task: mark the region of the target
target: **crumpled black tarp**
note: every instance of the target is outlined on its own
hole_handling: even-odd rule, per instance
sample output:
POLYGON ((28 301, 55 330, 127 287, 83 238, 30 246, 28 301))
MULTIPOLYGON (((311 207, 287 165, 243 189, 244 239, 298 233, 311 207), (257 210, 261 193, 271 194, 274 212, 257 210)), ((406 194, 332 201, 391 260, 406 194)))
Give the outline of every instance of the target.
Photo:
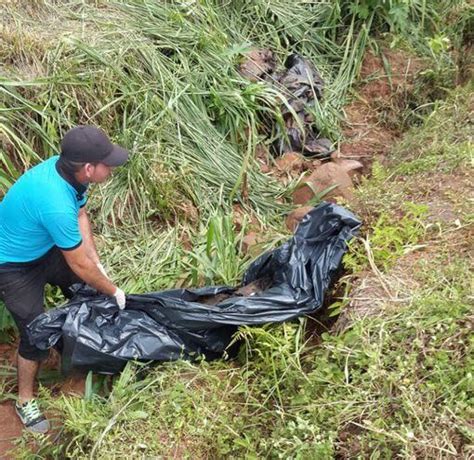
POLYGON ((221 357, 238 326, 287 321, 317 311, 322 305, 325 292, 336 274, 349 241, 361 223, 355 216, 340 206, 324 202, 306 215, 292 238, 278 248, 262 255, 248 268, 243 280, 244 285, 263 279, 269 287, 254 295, 243 297, 233 296, 237 288, 221 286, 174 290, 127 296, 127 308, 121 312, 111 299, 102 295, 92 294, 90 288, 79 290, 75 297, 63 307, 50 310, 37 318, 28 326, 31 341, 39 348, 46 349, 55 346, 61 349, 64 373, 73 368, 104 373, 118 373, 129 359, 163 361, 195 358, 202 355, 209 359, 221 357), (229 298, 215 305, 199 303, 205 298, 220 293, 232 294, 229 298))
POLYGON ((295 151, 314 158, 329 158, 334 149, 330 140, 321 136, 316 126, 318 120, 314 120, 313 116, 308 109, 314 107, 317 100, 323 100, 324 82, 315 65, 309 60, 298 54, 292 54, 287 57, 284 70, 277 69, 277 63, 274 55, 270 50, 260 49, 249 52, 239 69, 241 75, 252 81, 263 80, 277 87, 285 96, 292 112, 283 104, 281 110, 284 121, 284 126, 280 126, 275 120, 265 120, 271 129, 277 132, 271 136, 276 138, 272 146, 275 155, 281 155, 286 152, 295 151))
POLYGON ((300 152, 307 156, 317 158, 328 158, 334 150, 329 139, 320 137, 312 116, 308 111, 308 107, 314 107, 315 99, 321 100, 323 96, 324 83, 318 71, 311 61, 295 54, 289 56, 285 63, 286 71, 278 77, 280 87, 288 98, 288 103, 299 119, 299 125, 293 115, 286 106, 282 108, 282 113, 285 123, 285 134, 281 133, 280 125, 275 125, 278 132, 274 147, 278 154, 293 151, 300 152))

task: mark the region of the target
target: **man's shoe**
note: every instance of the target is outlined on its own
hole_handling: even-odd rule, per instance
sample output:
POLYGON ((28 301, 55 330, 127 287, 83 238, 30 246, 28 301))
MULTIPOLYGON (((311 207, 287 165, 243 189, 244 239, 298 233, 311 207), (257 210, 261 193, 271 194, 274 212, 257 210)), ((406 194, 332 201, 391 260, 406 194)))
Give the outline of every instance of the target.
POLYGON ((44 416, 39 409, 37 401, 33 399, 33 400, 28 401, 22 405, 15 404, 15 409, 17 414, 27 430, 31 432, 40 433, 46 433, 50 429, 50 425, 48 420, 44 416))

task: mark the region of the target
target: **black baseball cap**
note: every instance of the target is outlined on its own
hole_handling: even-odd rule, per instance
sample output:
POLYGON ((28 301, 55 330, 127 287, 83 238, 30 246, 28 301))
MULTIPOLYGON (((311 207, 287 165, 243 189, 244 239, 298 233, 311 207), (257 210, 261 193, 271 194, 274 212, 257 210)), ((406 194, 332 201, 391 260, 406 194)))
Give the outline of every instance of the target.
POLYGON ((80 163, 102 163, 108 166, 119 166, 123 164, 128 160, 129 152, 125 149, 111 142, 103 130, 94 126, 88 125, 74 127, 67 132, 61 142, 61 156, 68 160, 80 163))

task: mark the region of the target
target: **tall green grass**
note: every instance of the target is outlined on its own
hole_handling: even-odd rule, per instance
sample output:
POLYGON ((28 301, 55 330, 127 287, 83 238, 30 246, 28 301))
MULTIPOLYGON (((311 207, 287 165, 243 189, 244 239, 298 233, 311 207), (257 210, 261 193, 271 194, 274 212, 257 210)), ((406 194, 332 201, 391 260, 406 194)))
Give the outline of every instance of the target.
POLYGON ((58 2, 43 1, 27 6, 14 2, 6 6, 2 53, 5 58, 1 80, 0 130, 2 146, 0 158, 5 167, 1 177, 3 190, 26 168, 57 152, 59 140, 67 129, 79 123, 97 123, 134 153, 128 171, 120 173, 101 209, 102 220, 117 215, 135 223, 154 215, 175 213, 178 197, 188 199, 197 207, 207 209, 222 189, 226 204, 238 201, 265 214, 282 212, 276 198, 286 195, 281 185, 261 173, 254 159, 255 146, 261 139, 259 125, 266 119, 280 120, 279 112, 289 96, 284 88, 246 81, 236 72, 244 51, 256 46, 273 49, 281 66, 289 52, 298 52, 315 61, 327 83, 325 98, 313 110, 318 128, 336 142, 339 138, 338 125, 346 94, 357 73, 372 25, 384 22, 396 30, 392 17, 402 18, 408 29, 421 18, 435 30, 440 21, 433 13, 443 2, 433 5, 421 2, 390 2, 390 6, 374 7, 371 2, 324 1, 312 4, 305 1, 273 0, 222 2, 216 1, 186 2, 134 0, 102 3, 58 2), (167 171, 170 184, 161 184, 161 171, 167 171), (167 187, 176 192, 166 197, 167 187), (394 15, 403 9, 403 17, 394 15), (61 30, 59 22, 68 26, 61 30))
MULTIPOLYGON (((243 342, 235 361, 161 363, 154 368, 130 363, 109 389, 99 388, 89 377, 85 397, 60 396, 42 387, 41 400, 57 417, 62 430, 59 443, 48 437, 35 440, 34 455, 44 458, 95 458, 104 453, 114 458, 288 458, 292 459, 373 458, 469 458, 472 450, 472 294, 470 261, 466 256, 472 238, 468 226, 474 220, 467 202, 468 188, 453 191, 448 182, 432 190, 432 162, 426 170, 416 163, 408 176, 402 168, 407 158, 412 162, 435 156, 439 167, 449 159, 450 169, 439 168, 435 173, 467 183, 468 156, 463 156, 462 163, 452 161, 462 153, 469 133, 470 88, 463 88, 438 107, 422 128, 414 128, 394 151, 392 168, 380 170, 362 184, 360 211, 373 214, 374 229, 366 229, 372 246, 373 260, 361 259, 350 267, 359 273, 375 272, 363 281, 386 283, 387 293, 366 289, 356 300, 368 303, 372 309, 351 311, 359 318, 334 333, 317 334, 306 324, 315 319, 240 329, 236 337, 243 342), (450 219, 435 223, 431 214, 440 200, 455 213, 460 223, 450 219), (401 217, 400 203, 412 199, 418 208, 408 207, 409 217, 401 217), (446 123, 453 128, 446 138, 439 135, 446 123), (390 253, 377 250, 376 246, 394 248, 390 253), (428 216, 424 204, 427 200, 432 205, 428 216)), ((230 282, 239 274, 220 262, 225 259, 242 268, 246 262, 238 253, 230 252, 241 244, 240 232, 230 227, 226 214, 216 212, 194 242, 201 274, 206 267, 212 281, 218 282, 224 274, 230 282)), ((137 229, 137 242, 130 232, 128 265, 136 274, 154 260, 153 277, 173 286, 173 272, 192 273, 185 261, 196 262, 185 249, 175 258, 171 249, 181 229, 177 228, 161 241, 152 240, 151 229, 137 229)), ((31 438, 24 436, 19 442, 18 458, 32 457, 31 438)), ((113 249, 113 233, 104 235, 111 262, 118 261, 121 249, 113 249)))

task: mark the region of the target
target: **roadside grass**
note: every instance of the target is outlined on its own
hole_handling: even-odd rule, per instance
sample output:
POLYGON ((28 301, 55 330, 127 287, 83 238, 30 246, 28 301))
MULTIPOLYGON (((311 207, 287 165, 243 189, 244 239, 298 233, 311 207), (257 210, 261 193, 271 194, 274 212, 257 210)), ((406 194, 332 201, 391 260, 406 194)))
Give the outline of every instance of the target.
MULTIPOLYGON (((259 122, 266 116, 278 117, 288 95, 281 90, 245 81, 235 71, 244 51, 254 46, 271 46, 281 63, 290 52, 299 51, 316 61, 327 83, 326 98, 314 110, 319 129, 337 143, 339 114, 371 35, 390 32, 395 44, 401 38, 431 57, 430 91, 453 84, 454 57, 472 11, 464 0, 449 3, 450 21, 443 20, 448 2, 321 2, 312 6, 305 1, 211 2, 143 2, 67 2, 57 8, 48 0, 29 5, 11 2, 13 21, 0 31, 5 44, 0 50, 7 76, 0 79, 0 195, 24 169, 56 152, 60 134, 75 123, 98 123, 133 151, 129 169, 118 170, 114 181, 93 190, 89 206, 101 236, 98 243, 114 280, 130 293, 204 284, 236 283, 250 260, 241 250, 246 221, 240 230, 232 223, 231 206, 237 202, 256 216, 270 246, 282 239, 281 220, 289 191, 261 172, 254 158, 255 146, 262 141, 259 122)), ((110 388, 94 384, 90 374, 85 397, 59 396, 42 386, 41 397, 61 428, 55 438, 25 435, 17 441, 17 458, 107 457, 250 458, 468 458, 472 453, 472 344, 470 340, 472 289, 467 259, 473 215, 469 207, 467 168, 472 157, 472 122, 469 110, 472 86, 456 91, 446 102, 429 103, 432 112, 421 127, 414 127, 394 150, 389 167, 376 164, 371 177, 362 181, 353 209, 366 223, 361 238, 353 243, 345 261, 349 271, 347 297, 353 279, 372 269, 382 279, 399 263, 415 283, 397 298, 382 298, 382 308, 338 334, 324 333, 316 345, 307 334, 306 321, 239 330, 236 340, 243 342, 237 359, 210 363, 166 363, 151 367, 131 363, 110 388), (462 184, 458 189, 435 190, 433 176, 462 184), (453 212, 440 220, 434 203, 453 212)), ((0 395, 10 398, 12 369, 0 368, 0 395)), ((11 326, 0 308, 0 331, 11 326)), ((52 305, 61 301, 55 290, 46 296, 52 305)))
POLYGON ((49 398, 45 390, 41 397, 61 414, 63 430, 58 446, 42 438, 38 455, 80 456, 147 457, 161 455, 182 458, 332 458, 337 454, 344 458, 367 457, 371 455, 429 458, 467 458, 473 434, 468 422, 472 408, 472 348, 469 315, 472 311, 466 300, 469 293, 469 267, 462 261, 449 264, 441 258, 419 274, 425 288, 408 293, 409 301, 404 305, 387 303, 382 315, 359 322, 340 335, 324 334, 317 349, 301 347, 302 324, 289 324, 241 331, 246 343, 238 363, 221 362, 192 364, 183 362, 166 364, 148 370, 144 378, 136 377, 133 365, 117 379, 110 394, 83 399, 71 397, 49 398))
POLYGON ((406 134, 403 141, 398 144, 392 153, 391 159, 392 163, 396 162, 397 166, 393 171, 398 175, 408 175, 414 173, 450 172, 461 165, 469 166, 469 162, 473 157, 472 144, 473 140, 472 125, 472 109, 474 105, 473 91, 474 85, 472 81, 451 93, 447 101, 440 100, 435 103, 435 108, 428 117, 424 119, 423 129, 414 128, 406 134))
MULTIPOLYGON (((425 122, 421 127, 415 126, 405 134, 401 141, 394 146, 385 166, 374 162, 370 177, 363 178, 357 190, 357 211, 365 223, 367 228, 371 228, 383 213, 391 215, 395 224, 400 216, 400 204, 415 198, 419 205, 424 203, 423 196, 429 194, 424 185, 435 186, 425 179, 430 177, 448 175, 455 172, 462 175, 472 169, 473 151, 472 144, 473 140, 472 129, 473 84, 470 83, 453 91, 447 100, 437 102, 434 111, 425 118, 425 122)), ((469 197, 465 197, 464 201, 469 204, 469 197)))
MULTIPOLYGON (((463 152, 467 140, 464 136, 470 104, 465 88, 461 88, 437 109, 424 126, 415 128, 395 147, 389 168, 376 164, 372 177, 364 180, 358 191, 359 201, 353 208, 369 223, 346 257, 353 277, 375 269, 386 281, 396 266, 396 276, 404 277, 396 297, 381 296, 381 307, 336 333, 324 332, 317 342, 306 335, 306 319, 280 325, 240 329, 235 339, 242 342, 237 359, 214 362, 175 362, 149 367, 130 363, 108 392, 89 385, 85 398, 54 395, 42 387, 42 399, 60 421, 61 432, 57 442, 45 437, 32 438, 26 435, 17 442, 17 456, 28 459, 33 447, 38 457, 130 457, 147 458, 156 456, 186 458, 394 458, 467 458, 471 455, 474 435, 469 422, 473 415, 472 300, 471 262, 468 251, 472 241, 472 216, 465 205, 455 209, 449 219, 437 221, 430 203, 439 199, 444 207, 469 198, 468 186, 456 190, 456 195, 445 193, 446 184, 426 190, 434 171, 415 168, 409 175, 398 167, 408 158, 413 162, 432 155, 440 166, 461 155, 461 160, 441 174, 456 179, 470 164, 463 152), (444 137, 434 136, 449 119, 458 116, 462 122, 449 124, 453 127, 444 137), (445 142, 447 147, 441 155, 437 144, 445 142), (366 253, 378 254, 370 259, 366 253)), ((209 234, 224 234, 226 217, 217 215, 201 236, 200 262, 208 249, 219 251, 209 234)), ((238 244, 238 231, 229 237, 238 244)), ((155 254, 166 254, 167 250, 159 249, 155 254)), ((228 249, 222 245, 222 256, 228 249)))

